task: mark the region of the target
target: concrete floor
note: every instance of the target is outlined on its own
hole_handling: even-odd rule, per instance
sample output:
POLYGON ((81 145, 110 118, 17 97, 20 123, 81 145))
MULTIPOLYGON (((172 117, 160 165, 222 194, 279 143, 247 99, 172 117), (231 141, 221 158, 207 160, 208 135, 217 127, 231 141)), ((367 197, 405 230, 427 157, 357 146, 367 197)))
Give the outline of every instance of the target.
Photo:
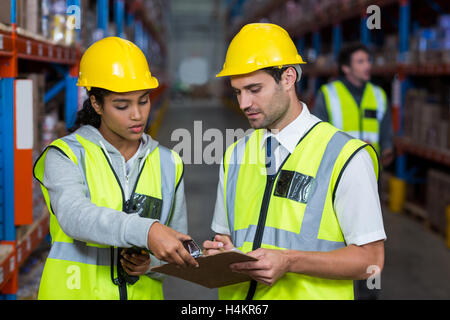
MULTIPOLYGON (((385 244, 386 252, 384 270, 381 277, 381 289, 378 293, 378 299, 450 299, 450 250, 446 248, 443 238, 430 231, 417 221, 402 214, 394 214, 384 210, 384 220, 386 233, 388 238, 385 244)), ((166 113, 156 138, 161 144, 171 147, 180 142, 171 141, 171 133, 178 128, 186 128, 193 133, 194 121, 202 121, 203 132, 209 128, 217 128, 223 131, 227 128, 241 128, 245 130, 248 128, 248 121, 236 112, 224 106, 218 101, 204 101, 172 102, 166 113)), ((214 208, 218 178, 218 165, 194 164, 185 164, 185 186, 188 212, 189 234, 200 244, 213 235, 210 225, 214 208)), ((209 289, 172 277, 168 277, 164 284, 165 299, 217 299, 217 289, 209 289)), ((203 147, 211 143, 204 142, 203 147)))
POLYGON ((450 299, 450 250, 446 247, 444 238, 431 231, 418 221, 403 214, 394 214, 384 210, 384 220, 387 237, 385 244, 385 266, 382 274, 380 299, 450 299))
MULTIPOLYGON (((156 138, 161 144, 173 148, 180 141, 171 141, 172 132, 178 128, 185 128, 194 133, 194 121, 202 121, 202 133, 211 128, 217 128, 223 132, 227 129, 236 128, 248 129, 248 121, 235 112, 224 107, 217 101, 209 102, 204 100, 190 103, 171 103, 166 113, 156 138)), ((200 246, 204 240, 211 238, 214 234, 210 228, 215 204, 219 169, 219 164, 189 164, 185 163, 185 172, 184 176, 188 218, 188 227, 189 233, 200 246)), ((168 277, 164 283, 164 294, 166 299, 217 299, 217 289, 210 289, 176 278, 168 277)), ((203 149, 209 142, 203 142, 203 149)), ((192 155, 191 163, 195 162, 192 155)), ((193 134, 192 145, 194 138, 193 134)))

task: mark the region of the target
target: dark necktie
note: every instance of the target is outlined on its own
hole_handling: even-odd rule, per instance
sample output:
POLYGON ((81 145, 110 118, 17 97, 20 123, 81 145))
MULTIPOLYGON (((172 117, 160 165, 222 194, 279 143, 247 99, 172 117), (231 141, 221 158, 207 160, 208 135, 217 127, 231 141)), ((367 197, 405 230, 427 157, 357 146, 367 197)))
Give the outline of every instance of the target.
POLYGON ((276 174, 277 170, 277 166, 275 154, 275 150, 279 143, 276 138, 275 138, 271 136, 267 138, 266 145, 266 163, 267 175, 272 175, 276 174))

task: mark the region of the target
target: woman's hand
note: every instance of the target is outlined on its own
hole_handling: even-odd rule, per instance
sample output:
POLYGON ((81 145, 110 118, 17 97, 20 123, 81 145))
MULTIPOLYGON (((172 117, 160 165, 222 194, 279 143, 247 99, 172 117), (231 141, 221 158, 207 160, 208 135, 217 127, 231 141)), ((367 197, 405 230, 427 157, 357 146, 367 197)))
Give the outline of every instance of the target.
POLYGON ((134 276, 138 276, 146 274, 150 267, 150 256, 148 253, 142 254, 132 253, 134 254, 128 254, 124 248, 121 252, 122 257, 120 261, 123 268, 128 274, 134 276))
POLYGON ((176 231, 158 222, 152 223, 152 225, 148 234, 148 247, 156 258, 171 263, 177 264, 178 266, 185 267, 189 266, 198 267, 198 263, 183 246, 182 241, 191 240, 190 236, 176 231))

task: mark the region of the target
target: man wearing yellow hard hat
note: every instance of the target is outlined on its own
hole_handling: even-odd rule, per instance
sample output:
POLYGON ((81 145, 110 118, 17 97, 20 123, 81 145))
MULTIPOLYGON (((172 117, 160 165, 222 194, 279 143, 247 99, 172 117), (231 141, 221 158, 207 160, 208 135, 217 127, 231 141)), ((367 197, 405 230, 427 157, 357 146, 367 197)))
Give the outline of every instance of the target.
POLYGON ((214 241, 204 241, 205 254, 211 254, 236 248, 258 259, 259 261, 231 264, 232 271, 248 274, 254 280, 218 289, 220 299, 353 299, 353 279, 366 279, 372 275, 368 270, 382 271, 384 260, 384 243, 385 235, 377 189, 378 161, 373 147, 363 141, 353 138, 310 114, 307 106, 296 97, 295 83, 300 80, 302 59, 287 32, 275 24, 258 23, 245 25, 230 43, 223 69, 217 76, 229 76, 240 106, 255 131, 228 147, 220 170, 216 204, 212 226, 216 234, 214 241), (361 188, 373 191, 367 196, 360 199, 361 188))
POLYGON ((158 86, 158 80, 151 74, 145 56, 135 44, 117 37, 110 37, 98 41, 88 48, 81 59, 78 85, 86 88, 89 96, 78 113, 76 122, 79 127, 76 131, 51 143, 35 163, 34 175, 40 181, 47 205, 51 213, 50 224, 52 246, 45 264, 39 291, 39 299, 163 299, 161 278, 149 272, 150 266, 159 264, 159 259, 185 266, 199 265, 184 248, 181 241, 191 239, 187 234, 187 222, 183 180, 183 164, 178 154, 162 146, 145 133, 146 126, 151 104, 149 94, 150 90, 158 86))

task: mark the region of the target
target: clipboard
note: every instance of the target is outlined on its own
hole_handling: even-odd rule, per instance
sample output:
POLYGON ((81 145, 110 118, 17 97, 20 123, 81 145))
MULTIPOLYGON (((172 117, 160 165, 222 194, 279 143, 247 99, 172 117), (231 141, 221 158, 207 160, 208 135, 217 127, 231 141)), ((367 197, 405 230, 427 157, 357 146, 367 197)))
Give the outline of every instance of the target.
POLYGON ((252 280, 248 275, 240 273, 232 272, 229 266, 230 264, 238 262, 256 261, 259 260, 236 250, 231 250, 208 256, 202 256, 196 259, 199 265, 197 268, 190 267, 182 269, 173 264, 166 264, 154 267, 149 271, 157 272, 180 278, 203 286, 209 288, 215 288, 252 280))

